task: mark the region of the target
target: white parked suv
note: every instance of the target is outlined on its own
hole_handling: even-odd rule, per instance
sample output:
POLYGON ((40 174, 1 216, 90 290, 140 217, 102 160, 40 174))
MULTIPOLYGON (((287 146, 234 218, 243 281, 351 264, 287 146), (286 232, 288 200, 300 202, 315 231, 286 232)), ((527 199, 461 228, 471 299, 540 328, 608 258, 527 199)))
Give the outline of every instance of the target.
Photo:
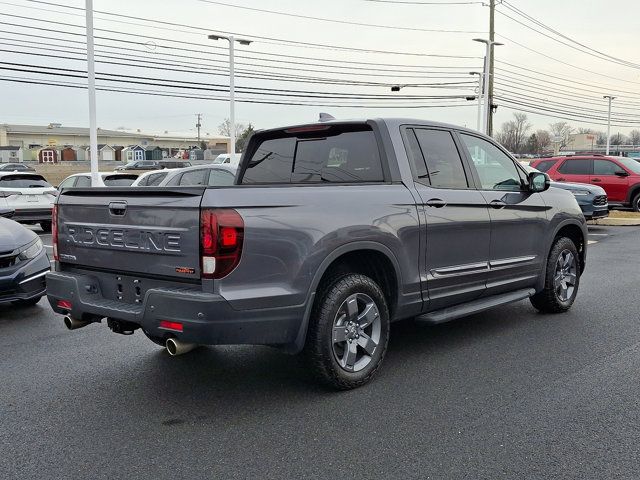
MULTIPOLYGON (((132 184, 138 177, 138 173, 120 172, 100 172, 99 174, 104 186, 131 186, 132 184)), ((87 172, 88 173, 79 173, 71 175, 63 180, 57 187, 59 191, 69 188, 86 188, 91 187, 91 173, 87 172)))
POLYGON ((15 212, 12 219, 25 224, 34 224, 38 223, 45 232, 51 232, 51 219, 53 204, 58 193, 56 189, 46 181, 44 177, 36 173, 20 172, 0 172, 0 209, 13 209, 15 212))

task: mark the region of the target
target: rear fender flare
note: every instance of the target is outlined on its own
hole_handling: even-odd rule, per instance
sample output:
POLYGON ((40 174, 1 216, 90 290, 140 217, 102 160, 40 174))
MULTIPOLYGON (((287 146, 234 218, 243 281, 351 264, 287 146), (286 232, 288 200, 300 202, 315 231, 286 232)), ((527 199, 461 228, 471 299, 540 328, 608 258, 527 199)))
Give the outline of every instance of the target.
POLYGON ((317 289, 324 275, 335 260, 346 253, 362 250, 373 250, 384 254, 392 263, 394 268, 397 281, 397 287, 399 294, 401 291, 402 280, 400 267, 396 257, 390 249, 384 245, 380 243, 372 241, 362 241, 345 244, 332 251, 322 262, 318 268, 312 280, 306 302, 303 318, 295 342, 286 348, 287 353, 299 353, 304 347, 306 339, 307 331, 313 305, 315 301, 317 289))

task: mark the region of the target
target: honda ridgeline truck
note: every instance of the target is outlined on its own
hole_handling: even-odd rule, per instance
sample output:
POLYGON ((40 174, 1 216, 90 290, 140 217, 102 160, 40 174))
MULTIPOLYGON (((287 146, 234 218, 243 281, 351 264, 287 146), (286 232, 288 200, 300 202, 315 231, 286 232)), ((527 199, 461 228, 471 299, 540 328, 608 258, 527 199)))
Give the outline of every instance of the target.
POLYGON ((255 344, 275 346, 289 353, 305 352, 320 378, 338 389, 356 388, 370 380, 383 362, 392 321, 410 318, 436 324, 528 297, 537 310, 553 313, 567 311, 574 302, 585 265, 587 237, 584 217, 572 193, 550 187, 546 173, 527 173, 499 144, 477 132, 445 124, 403 119, 376 119, 359 121, 336 121, 259 131, 250 138, 232 187, 209 187, 207 178, 198 179, 199 186, 82 188, 62 191, 55 206, 54 240, 55 270, 47 276, 49 302, 71 330, 104 320, 115 333, 131 334, 137 329, 175 356, 198 345, 255 344))

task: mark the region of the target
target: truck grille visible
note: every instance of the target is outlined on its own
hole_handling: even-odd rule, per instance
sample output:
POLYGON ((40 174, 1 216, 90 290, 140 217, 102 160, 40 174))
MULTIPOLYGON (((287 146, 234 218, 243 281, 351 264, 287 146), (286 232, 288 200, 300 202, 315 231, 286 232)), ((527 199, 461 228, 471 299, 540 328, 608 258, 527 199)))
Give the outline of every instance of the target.
POLYGON ((596 206, 602 206, 607 205, 607 195, 599 195, 601 196, 596 196, 593 201, 593 205, 596 206))
POLYGON ((12 253, 14 252, 0 252, 0 269, 7 268, 11 267, 15 265, 17 256, 12 253))

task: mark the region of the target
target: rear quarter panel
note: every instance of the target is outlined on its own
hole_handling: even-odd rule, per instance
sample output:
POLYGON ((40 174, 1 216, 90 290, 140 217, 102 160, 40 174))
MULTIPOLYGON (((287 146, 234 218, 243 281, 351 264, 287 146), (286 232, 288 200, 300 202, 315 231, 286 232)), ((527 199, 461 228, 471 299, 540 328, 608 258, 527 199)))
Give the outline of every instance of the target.
POLYGON ((392 254, 400 272, 401 296, 420 298, 420 281, 418 265, 419 237, 419 224, 416 205, 408 189, 402 184, 325 185, 241 187, 226 189, 207 189, 201 207, 223 207, 234 208, 242 215, 245 225, 245 235, 241 262, 231 274, 215 283, 214 288, 237 309, 252 309, 304 304, 309 298, 318 275, 326 265, 322 263, 335 252, 349 246, 373 244, 392 254))

